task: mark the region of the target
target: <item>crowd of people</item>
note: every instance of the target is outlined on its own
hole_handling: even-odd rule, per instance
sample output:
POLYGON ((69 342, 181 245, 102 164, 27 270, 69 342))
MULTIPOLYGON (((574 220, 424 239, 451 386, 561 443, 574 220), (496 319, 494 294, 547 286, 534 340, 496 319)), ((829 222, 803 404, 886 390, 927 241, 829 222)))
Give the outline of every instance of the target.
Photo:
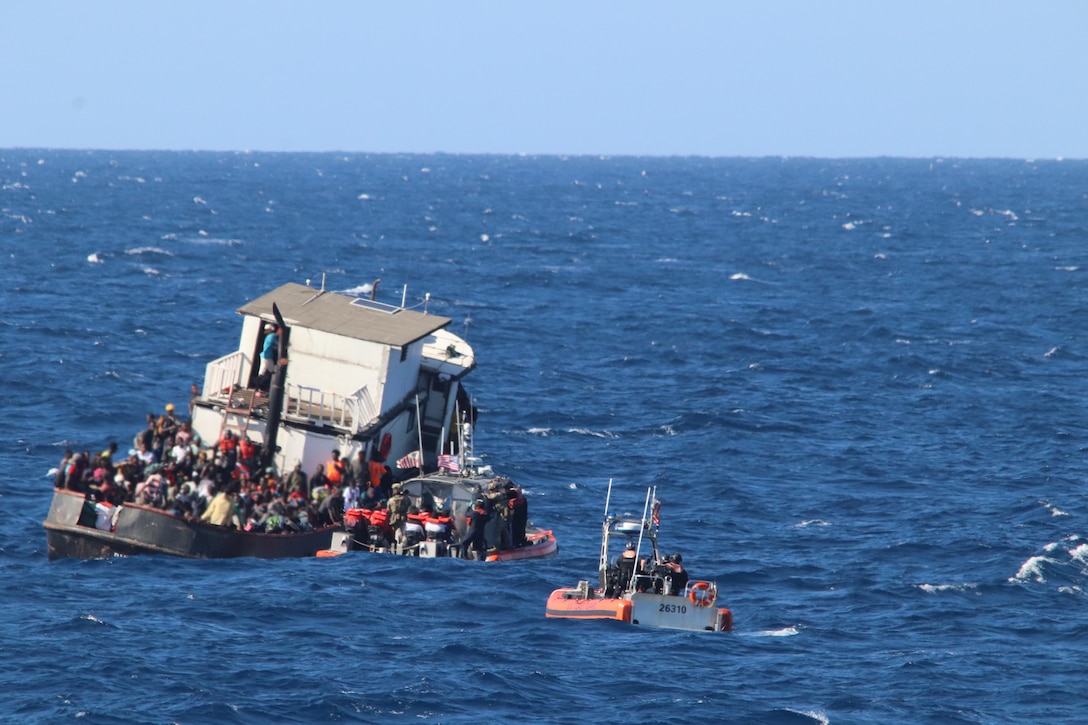
MULTIPOLYGON (((437 508, 425 495, 416 506, 379 453, 366 460, 362 452, 346 460, 334 449, 329 460, 307 476, 299 463, 283 477, 261 463, 264 458, 260 445, 245 434, 227 430, 211 445, 205 445, 186 422, 178 418, 173 405, 166 405, 163 415, 148 414, 145 427, 136 433, 126 456, 119 455, 116 441, 97 454, 67 450, 55 471, 54 486, 84 494, 92 501, 117 505, 129 503, 161 508, 179 517, 252 532, 289 533, 342 524, 351 529, 360 548, 385 548, 397 543, 409 547, 427 540, 454 547, 468 558, 485 558, 487 552, 526 545, 527 503, 518 486, 503 478, 495 478, 474 502, 466 517, 467 529, 459 536, 449 511, 437 508)), ((398 472, 401 478, 419 473, 417 468, 398 472)))

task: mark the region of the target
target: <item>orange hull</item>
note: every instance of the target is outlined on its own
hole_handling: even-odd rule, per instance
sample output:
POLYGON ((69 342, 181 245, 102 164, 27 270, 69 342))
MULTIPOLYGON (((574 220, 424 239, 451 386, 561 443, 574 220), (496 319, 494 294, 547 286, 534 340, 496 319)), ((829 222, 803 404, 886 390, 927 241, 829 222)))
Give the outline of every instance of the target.
POLYGON ((582 598, 577 589, 569 588, 553 591, 548 600, 546 610, 546 618, 592 619, 611 619, 630 623, 631 617, 632 602, 625 599, 598 597, 582 598))

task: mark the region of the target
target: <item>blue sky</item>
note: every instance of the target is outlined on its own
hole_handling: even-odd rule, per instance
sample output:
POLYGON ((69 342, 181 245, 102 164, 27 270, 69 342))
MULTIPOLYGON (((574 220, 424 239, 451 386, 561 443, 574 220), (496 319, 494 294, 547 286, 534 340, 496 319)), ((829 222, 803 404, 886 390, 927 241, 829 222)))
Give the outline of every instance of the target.
POLYGON ((1088 3, 1077 0, 695 0, 672 2, 633 0, 465 0, 301 1, 42 0, 4 5, 6 68, 0 119, 0 147, 647 155, 1088 158, 1088 3))

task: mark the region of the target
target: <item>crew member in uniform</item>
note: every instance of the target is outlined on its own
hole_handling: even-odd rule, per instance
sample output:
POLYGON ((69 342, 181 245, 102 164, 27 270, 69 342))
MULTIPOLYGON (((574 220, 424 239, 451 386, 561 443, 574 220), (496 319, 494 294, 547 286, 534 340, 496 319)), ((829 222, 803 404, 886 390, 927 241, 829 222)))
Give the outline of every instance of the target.
POLYGON ((682 595, 689 579, 687 572, 682 565, 682 557, 680 553, 675 553, 664 557, 663 563, 667 570, 666 578, 669 583, 669 593, 675 595, 682 595))

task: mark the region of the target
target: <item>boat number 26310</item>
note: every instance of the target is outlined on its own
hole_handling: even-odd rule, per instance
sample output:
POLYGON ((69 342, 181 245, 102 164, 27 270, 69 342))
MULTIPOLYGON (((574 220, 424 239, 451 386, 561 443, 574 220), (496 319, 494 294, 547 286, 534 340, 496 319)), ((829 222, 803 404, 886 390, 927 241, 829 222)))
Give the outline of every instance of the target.
POLYGON ((659 606, 659 612, 670 613, 675 613, 686 614, 687 609, 686 605, 682 604, 661 603, 659 606))

